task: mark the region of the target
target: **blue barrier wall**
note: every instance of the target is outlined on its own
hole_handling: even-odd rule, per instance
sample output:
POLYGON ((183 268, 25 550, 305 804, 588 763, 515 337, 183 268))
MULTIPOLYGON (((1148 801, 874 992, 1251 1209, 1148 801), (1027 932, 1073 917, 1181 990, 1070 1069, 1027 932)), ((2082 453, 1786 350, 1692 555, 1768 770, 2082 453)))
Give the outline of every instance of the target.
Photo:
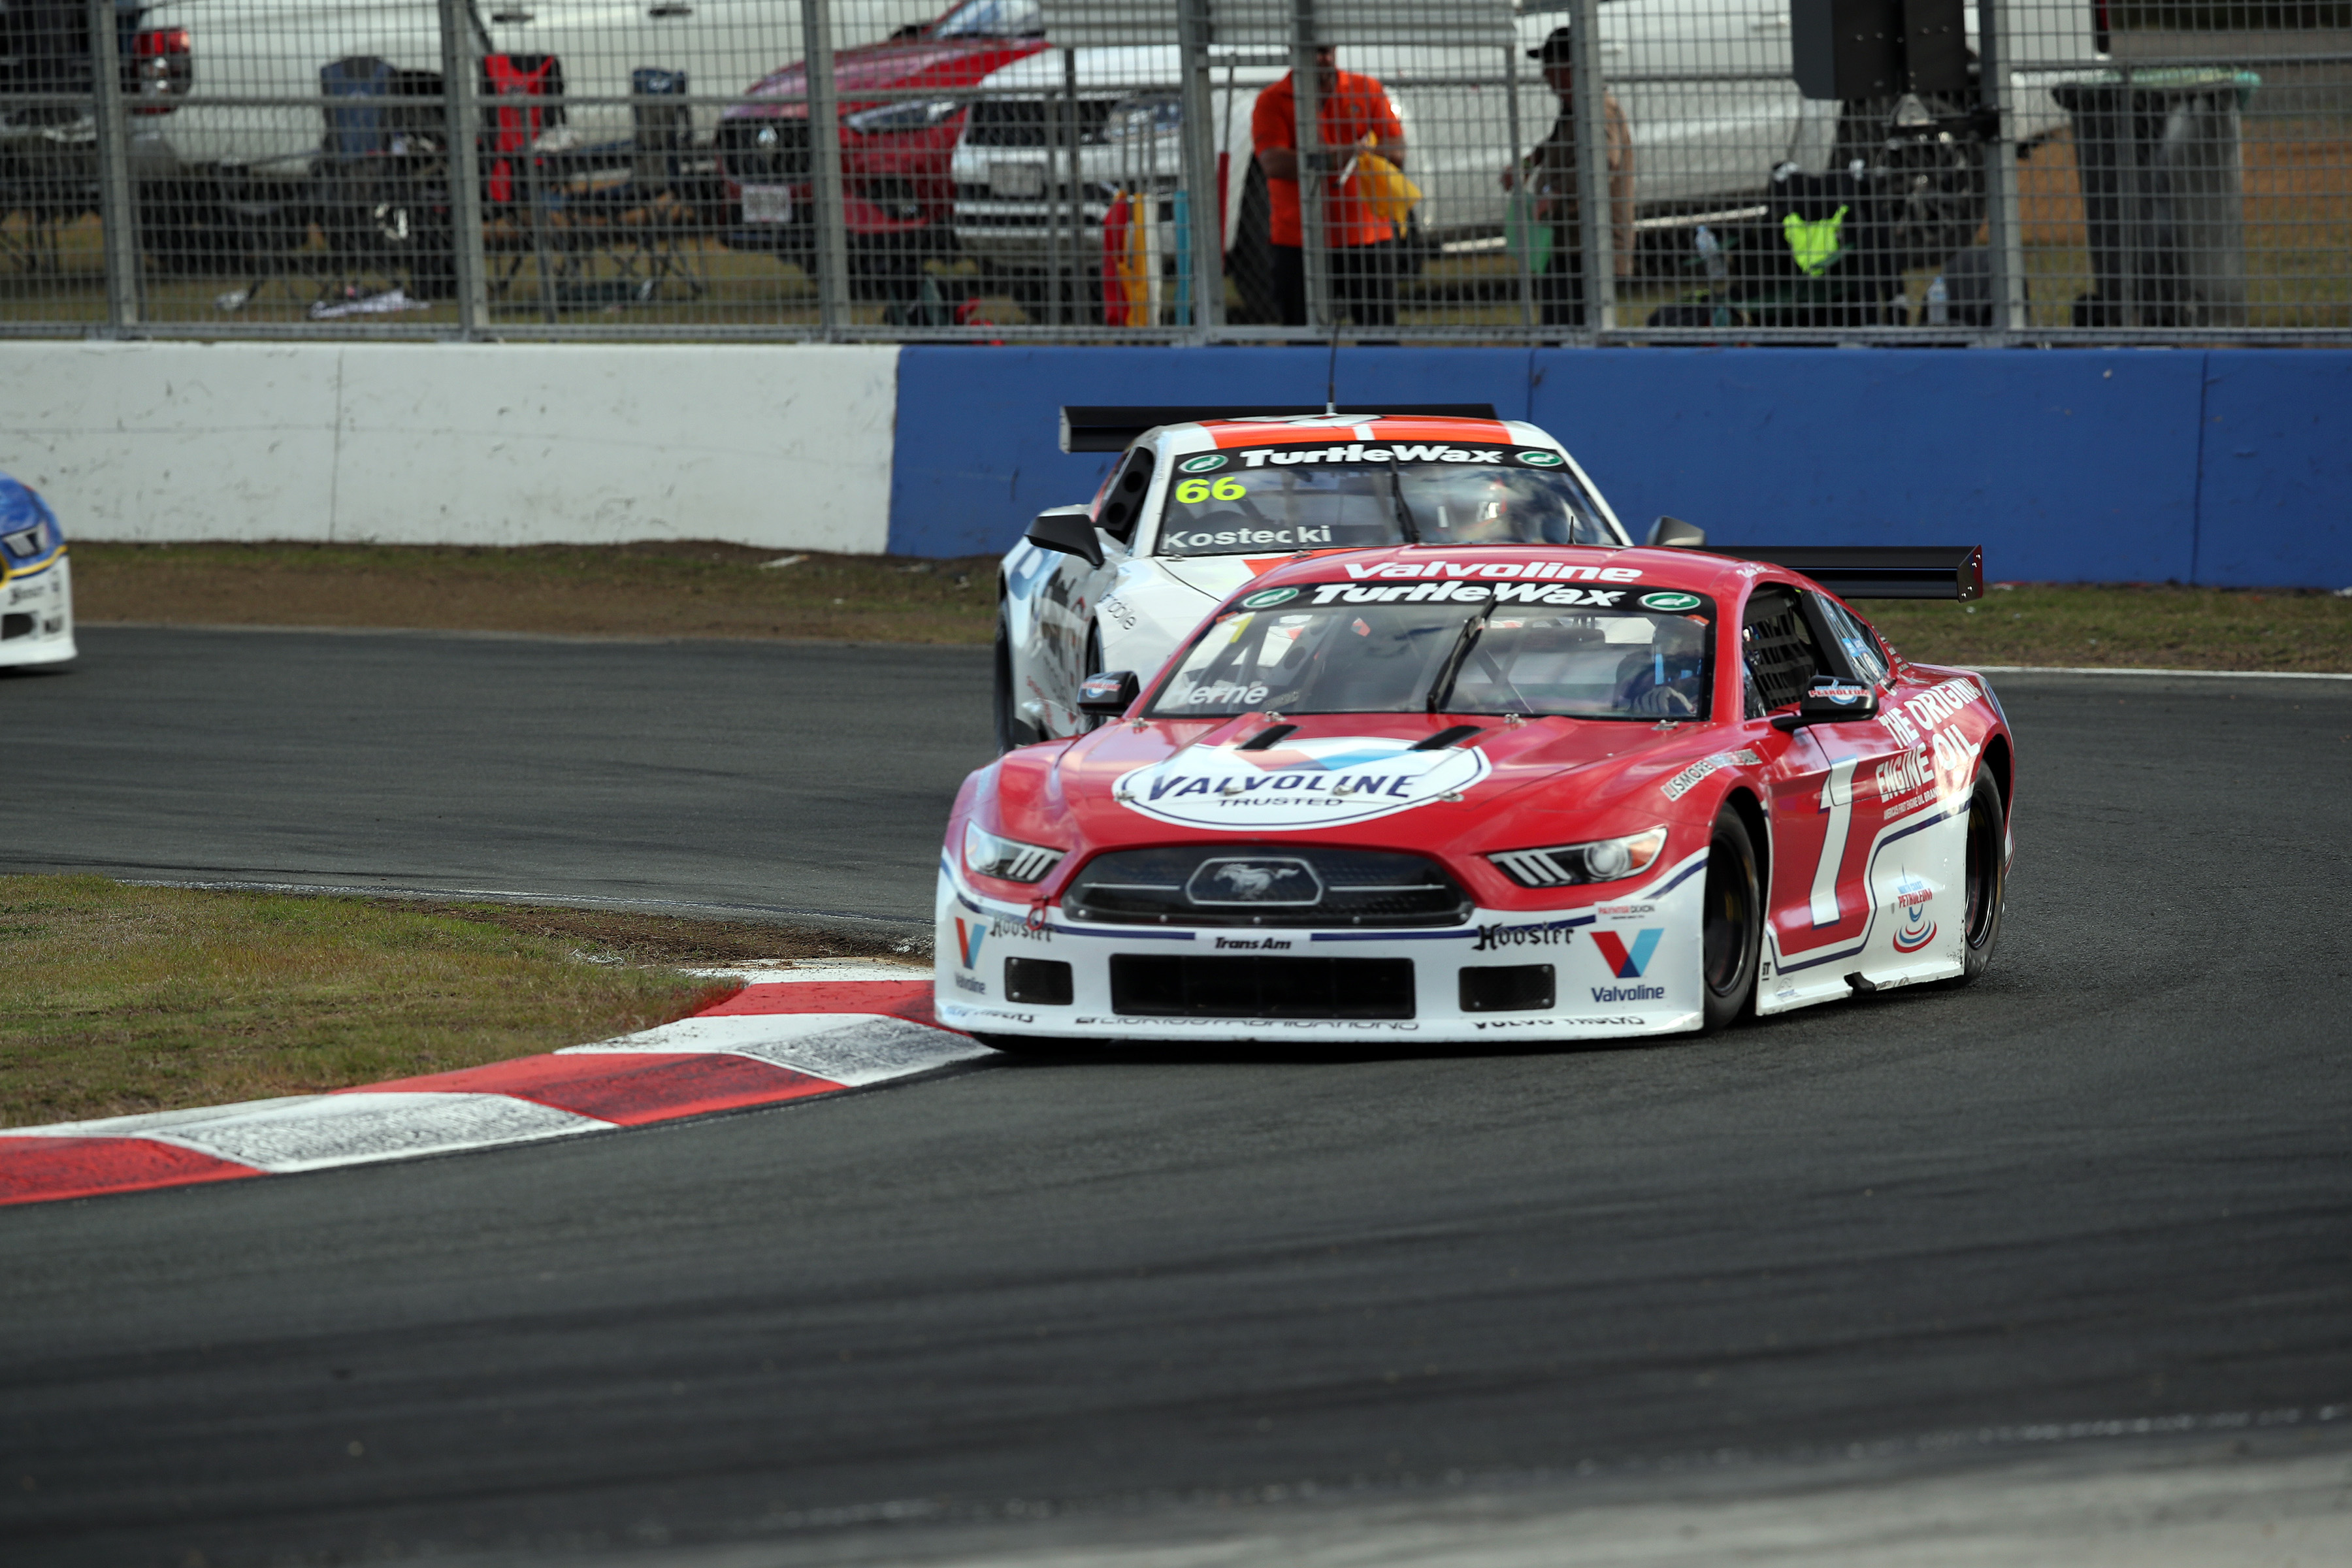
MULTIPOLYGON (((1485 401, 1553 431, 1575 452, 1637 537, 1658 512, 1673 512, 1732 542, 1972 542, 1985 545, 1989 575, 2021 581, 2190 581, 2215 584, 2342 586, 2352 576, 2352 353, 2320 351, 2161 351, 1342 349, 1338 386, 1343 403, 1485 401)), ((1006 549, 1038 510, 1090 496, 1110 458, 1057 450, 1057 409, 1063 403, 1314 403, 1323 396, 1326 354, 1318 349, 907 348, 900 358, 889 544, 899 554, 969 554, 1006 549)))

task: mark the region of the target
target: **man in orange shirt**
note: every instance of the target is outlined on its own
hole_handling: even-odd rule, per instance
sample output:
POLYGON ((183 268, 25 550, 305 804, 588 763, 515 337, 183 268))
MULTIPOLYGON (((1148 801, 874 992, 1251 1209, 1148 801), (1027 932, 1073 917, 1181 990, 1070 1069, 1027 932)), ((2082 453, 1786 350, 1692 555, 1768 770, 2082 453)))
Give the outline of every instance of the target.
MULTIPOLYGON (((1342 177, 1352 156, 1373 152, 1402 169, 1405 157, 1402 127, 1382 83, 1369 76, 1335 69, 1335 51, 1327 46, 1315 51, 1317 84, 1320 87, 1320 165, 1326 175, 1325 232, 1332 311, 1350 313, 1358 328, 1393 328, 1396 321, 1396 226, 1360 199, 1358 181, 1342 177)), ((1253 146, 1267 182, 1274 288, 1284 325, 1307 325, 1296 90, 1292 74, 1287 74, 1258 94, 1252 116, 1253 146)))

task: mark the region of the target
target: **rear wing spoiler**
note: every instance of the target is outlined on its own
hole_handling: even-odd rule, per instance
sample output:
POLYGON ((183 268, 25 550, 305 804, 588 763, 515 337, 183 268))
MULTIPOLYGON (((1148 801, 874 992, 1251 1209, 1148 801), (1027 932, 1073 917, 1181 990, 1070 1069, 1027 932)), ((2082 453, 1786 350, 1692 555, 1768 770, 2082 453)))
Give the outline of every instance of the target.
POLYGON ((1700 547, 1708 553, 1778 565, 1801 574, 1845 598, 1977 600, 1985 593, 1981 546, 1737 546, 1710 544, 1700 547))
POLYGON ((1321 417, 1328 414, 1338 417, 1411 416, 1496 419, 1497 416, 1492 404, 1383 405, 1377 408, 1328 408, 1325 405, 1064 405, 1060 411, 1060 447, 1066 452, 1122 451, 1146 431, 1160 426, 1239 418, 1321 417))

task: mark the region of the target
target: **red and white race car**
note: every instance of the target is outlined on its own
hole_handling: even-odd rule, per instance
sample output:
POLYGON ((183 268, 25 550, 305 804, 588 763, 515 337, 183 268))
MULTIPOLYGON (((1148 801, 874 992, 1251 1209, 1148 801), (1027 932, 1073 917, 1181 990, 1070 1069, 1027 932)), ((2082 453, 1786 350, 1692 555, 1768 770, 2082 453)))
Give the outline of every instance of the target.
POLYGON ((1982 676, 1906 662, 1832 592, 1970 598, 1982 590, 1975 550, 1702 549, 1431 543, 1299 557, 1243 584, 1142 688, 1126 672, 1091 677, 1080 705, 1107 721, 1089 734, 1019 748, 971 775, 957 797, 943 850, 937 902, 937 1016, 1001 1049, 1105 1039, 1580 1039, 1696 1031, 1892 985, 1973 979, 1993 954, 2009 863, 2014 743, 1982 676))

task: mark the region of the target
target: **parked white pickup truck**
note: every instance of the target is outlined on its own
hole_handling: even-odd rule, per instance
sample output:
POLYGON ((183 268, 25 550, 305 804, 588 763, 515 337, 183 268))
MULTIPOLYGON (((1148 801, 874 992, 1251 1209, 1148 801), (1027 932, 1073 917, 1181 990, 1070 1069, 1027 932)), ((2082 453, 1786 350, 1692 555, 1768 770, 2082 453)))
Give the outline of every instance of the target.
MULTIPOLYGON (((1789 0, 1605 0, 1600 10, 1601 70, 1629 119, 1636 151, 1637 200, 1645 214, 1674 215, 1759 202, 1772 170, 1785 161, 1821 170, 1854 137, 1851 106, 1801 98, 1792 79, 1789 0)), ((1339 68, 1381 79, 1405 128, 1408 174, 1424 193, 1415 215, 1423 248, 1497 244, 1508 199, 1498 176, 1511 157, 1510 99, 1491 50, 1361 47, 1340 51, 1339 68)), ((1051 49, 1004 67, 987 79, 953 158, 958 245, 995 273, 1036 274, 1052 266, 1052 226, 1067 201, 1048 132, 1065 88, 1065 53, 1051 49)), ((1096 246, 1115 191, 1171 193, 1181 182, 1179 55, 1171 47, 1078 48, 1070 61, 1077 85, 1077 183, 1087 226, 1080 246, 1096 246)), ((2047 88, 2065 63, 2095 64, 2091 0, 2011 0, 2038 70, 2021 74, 2020 136, 2044 136, 2066 122, 2047 88)), ((1249 120, 1257 92, 1288 69, 1286 62, 1260 52, 1228 56, 1213 73, 1215 140, 1223 171, 1225 245, 1232 248, 1245 205, 1242 198, 1252 151, 1249 120)), ((1558 104, 1528 53, 1568 16, 1558 4, 1525 8, 1518 19, 1517 146, 1527 148, 1548 133, 1558 104)), ((1173 231, 1160 236, 1162 256, 1176 255, 1173 231)))
MULTIPOLYGON (((341 58, 378 57, 404 70, 439 73, 444 60, 435 0, 151 0, 140 25, 148 30, 183 30, 187 68, 180 95, 164 112, 143 112, 134 125, 134 156, 151 244, 175 248, 157 226, 196 221, 218 203, 295 201, 321 144, 324 120, 319 107, 215 101, 319 97, 321 68, 341 58)), ((567 104, 565 122, 542 143, 551 149, 623 141, 632 134, 628 97, 633 70, 646 67, 685 71, 694 94, 734 93, 800 53, 799 8, 775 0, 467 0, 461 9, 475 32, 476 53, 552 54, 559 59, 567 104)), ((698 139, 707 139, 719 115, 715 105, 693 111, 698 139)))

